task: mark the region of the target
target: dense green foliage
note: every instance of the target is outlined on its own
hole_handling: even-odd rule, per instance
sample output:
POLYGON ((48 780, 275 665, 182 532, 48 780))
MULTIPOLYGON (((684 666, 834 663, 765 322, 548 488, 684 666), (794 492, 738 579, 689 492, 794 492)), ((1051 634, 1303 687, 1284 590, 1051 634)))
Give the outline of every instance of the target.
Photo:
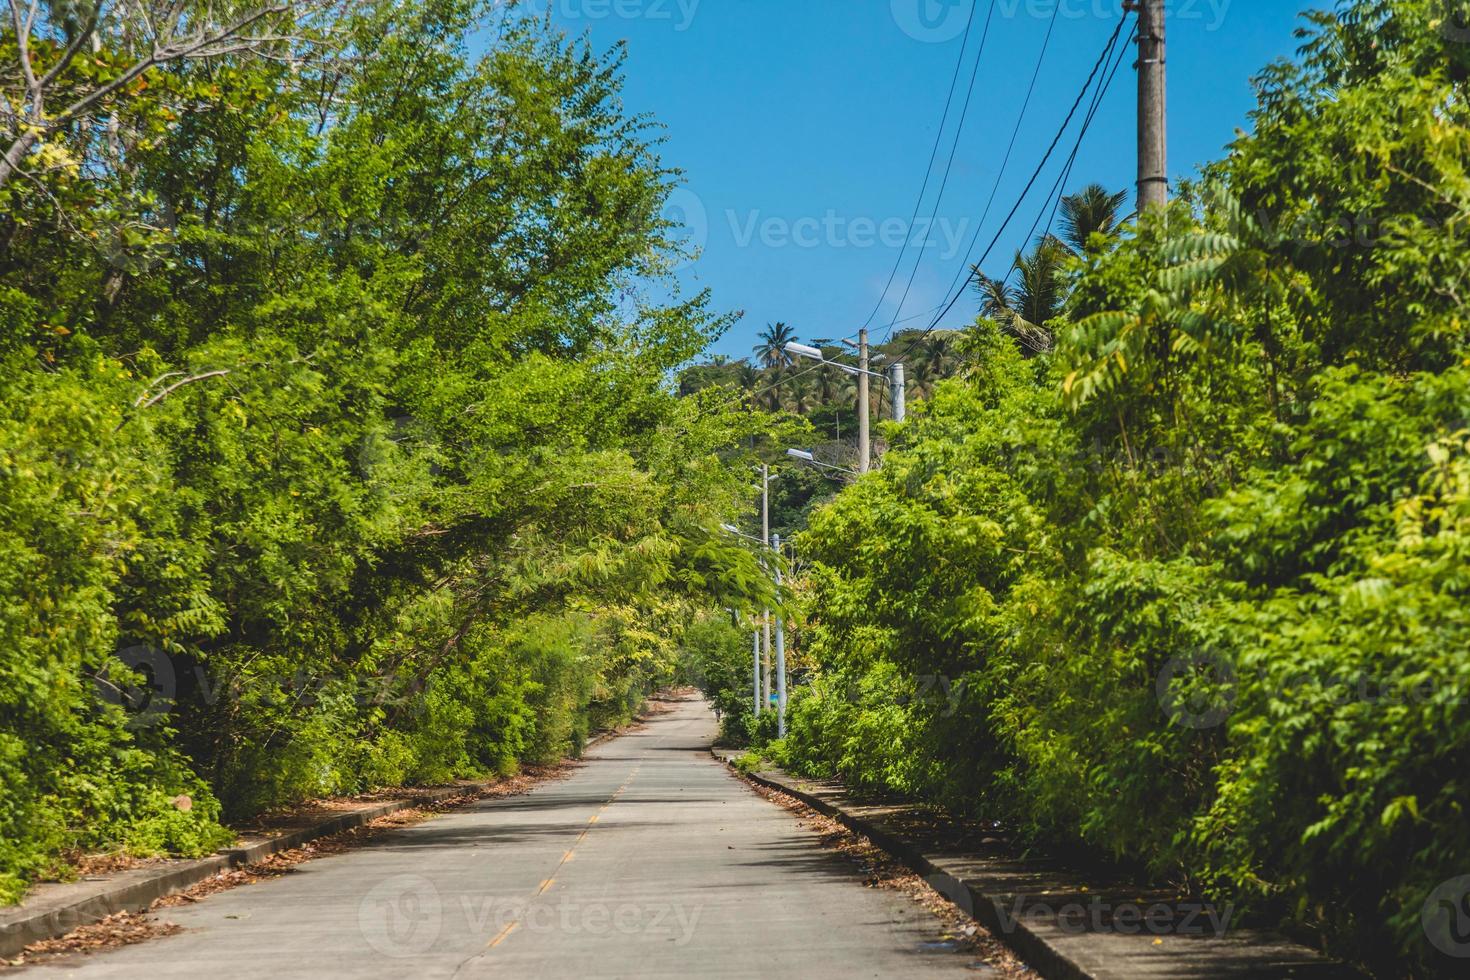
POLYGON ((690 624, 685 632, 684 642, 686 678, 703 693, 719 718, 721 743, 729 745, 746 745, 753 737, 754 707, 753 681, 754 653, 751 643, 751 628, 738 626, 727 616, 708 614, 690 624))
POLYGON ((1036 357, 1000 326, 984 319, 962 340, 963 379, 942 383, 906 426, 891 429, 882 469, 814 514, 797 547, 809 561, 802 640, 821 668, 792 701, 790 738, 773 749, 791 765, 871 789, 920 795, 1005 822, 1030 840, 1078 844, 1151 869, 1270 920, 1316 928, 1331 948, 1386 975, 1453 975, 1458 964, 1432 947, 1419 915, 1435 886, 1469 870, 1470 609, 1470 386, 1466 338, 1470 257, 1460 233, 1470 209, 1470 54, 1439 0, 1355 0, 1314 18, 1299 59, 1265 71, 1253 128, 1167 215, 1152 215, 1068 263, 1061 314, 1045 325, 1056 349, 1036 357))
MULTIPOLYGON (((0 194, 0 536, 7 558, 0 581, 0 902, 83 848, 201 852, 225 836, 218 821, 306 797, 509 770, 578 751, 591 729, 627 719, 654 686, 673 680, 685 626, 705 609, 765 604, 768 588, 753 557, 711 530, 751 496, 738 448, 765 424, 715 391, 680 398, 667 379, 726 325, 697 297, 654 307, 640 289, 677 258, 660 213, 673 178, 653 154, 654 131, 619 106, 620 52, 601 56, 503 8, 469 52, 489 5, 467 0, 366 4, 332 26, 330 55, 301 63, 240 55, 168 64, 46 139, 0 194)), ((63 70, 63 88, 125 59, 106 49, 63 70)))

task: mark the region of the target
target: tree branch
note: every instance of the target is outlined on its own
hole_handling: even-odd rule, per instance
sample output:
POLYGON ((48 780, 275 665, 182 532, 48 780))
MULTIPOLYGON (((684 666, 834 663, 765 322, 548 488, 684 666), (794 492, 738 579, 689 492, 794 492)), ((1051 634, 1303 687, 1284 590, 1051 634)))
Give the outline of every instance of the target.
MULTIPOLYGON (((147 409, 159 403, 180 388, 190 384, 212 378, 225 376, 231 374, 231 369, 217 369, 182 379, 149 398, 140 405, 135 401, 135 406, 139 411, 147 409)), ((124 417, 114 429, 114 433, 120 431, 137 412, 124 417)))

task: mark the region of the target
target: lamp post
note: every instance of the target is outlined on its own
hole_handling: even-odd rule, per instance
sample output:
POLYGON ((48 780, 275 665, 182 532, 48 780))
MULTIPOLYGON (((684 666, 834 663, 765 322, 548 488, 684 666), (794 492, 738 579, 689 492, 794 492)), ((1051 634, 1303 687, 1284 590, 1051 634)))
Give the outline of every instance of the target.
POLYGON ((791 355, 814 360, 857 377, 859 382, 859 474, 868 472, 871 460, 871 443, 869 419, 869 400, 867 396, 867 384, 870 377, 888 381, 891 389, 896 421, 903 421, 904 391, 904 374, 901 363, 893 365, 887 375, 869 370, 869 358, 866 329, 859 333, 859 366, 854 366, 827 359, 820 349, 796 342, 788 342, 783 349, 791 355))
POLYGON ((787 456, 820 468, 830 470, 855 477, 859 475, 858 471, 817 460, 812 452, 798 449, 792 448, 786 451, 787 456))
MULTIPOLYGON (((776 668, 777 686, 778 738, 784 738, 786 734, 786 711, 787 701, 784 620, 784 616, 778 612, 776 619, 776 668)), ((777 589, 777 597, 779 601, 782 578, 779 561, 773 563, 774 578, 777 589)), ((779 558, 781 542, 779 535, 773 535, 771 539, 773 549, 779 558)))
MULTIPOLYGON (((761 524, 762 528, 761 541, 763 547, 770 538, 769 503, 770 470, 766 463, 761 465, 761 524)), ((763 630, 765 655, 763 659, 763 696, 768 703, 771 690, 770 662, 771 658, 771 613, 768 608, 764 614, 763 630)))
MULTIPOLYGON (((770 624, 769 609, 756 623, 753 632, 753 689, 754 713, 758 716, 764 709, 763 702, 768 699, 769 676, 763 689, 763 663, 761 642, 763 629, 768 633, 770 624)), ((765 545, 761 539, 746 533, 729 523, 721 523, 720 528, 727 533, 755 543, 763 550, 765 545)), ((776 573, 779 582, 779 569, 776 573)), ((763 556, 761 564, 765 564, 763 556)))

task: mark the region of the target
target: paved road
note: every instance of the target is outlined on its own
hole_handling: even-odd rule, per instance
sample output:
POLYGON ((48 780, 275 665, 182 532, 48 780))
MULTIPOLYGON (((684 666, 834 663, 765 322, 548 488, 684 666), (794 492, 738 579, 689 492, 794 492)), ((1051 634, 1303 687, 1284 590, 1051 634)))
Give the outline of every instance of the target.
POLYGON ((752 976, 831 977, 974 975, 965 954, 925 948, 940 936, 937 920, 895 892, 865 888, 848 861, 819 848, 791 814, 757 796, 707 755, 714 723, 704 705, 687 701, 638 732, 598 745, 570 778, 543 785, 529 795, 477 804, 393 834, 363 849, 306 863, 280 878, 218 894, 196 905, 166 911, 185 931, 169 938, 33 968, 92 977, 436 977, 566 977, 752 976))

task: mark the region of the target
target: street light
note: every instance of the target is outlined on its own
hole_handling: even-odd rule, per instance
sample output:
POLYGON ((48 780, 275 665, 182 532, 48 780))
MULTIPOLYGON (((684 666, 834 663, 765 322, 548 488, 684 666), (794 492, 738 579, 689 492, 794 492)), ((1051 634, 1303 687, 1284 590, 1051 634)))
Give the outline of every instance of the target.
POLYGON ((855 477, 860 475, 857 471, 818 460, 814 456, 811 452, 792 448, 787 450, 787 456, 807 463, 820 468, 831 470, 855 477))
MULTIPOLYGON (((787 697, 784 622, 785 617, 782 613, 776 617, 776 649, 778 732, 778 738, 786 738, 786 719, 787 697)), ((782 577, 779 562, 781 540, 779 535, 773 535, 771 541, 773 549, 777 552, 778 560, 773 565, 773 573, 779 599, 782 577)))
POLYGON ((880 378, 884 378, 885 374, 827 359, 822 351, 813 347, 795 342, 789 342, 783 347, 787 353, 817 361, 825 365, 835 367, 847 373, 857 376, 866 376, 880 378))
POLYGON ((786 344, 784 348, 787 353, 820 361, 826 360, 824 354, 817 348, 802 344, 793 341, 786 344))
MULTIPOLYGON (((769 679, 763 684, 762 632, 766 633, 766 647, 769 652, 769 629, 770 617, 767 609, 754 630, 753 645, 753 695, 755 716, 759 716, 764 708, 763 697, 769 687, 769 679)), ((744 532, 737 527, 728 523, 720 523, 720 529, 729 534, 757 544, 762 551, 767 547, 762 539, 744 532)), ((764 568, 766 564, 763 554, 760 559, 764 568)))
POLYGON ((783 349, 790 355, 815 360, 820 364, 835 367, 858 378, 859 436, 859 474, 869 472, 871 456, 871 442, 869 432, 868 382, 870 378, 886 379, 890 389, 894 420, 898 422, 904 421, 906 412, 905 383, 903 361, 892 363, 886 373, 875 372, 868 369, 870 359, 866 328, 859 331, 858 353, 859 365, 853 366, 828 359, 820 349, 794 341, 786 343, 783 349))
MULTIPOLYGON (((784 615, 775 618, 776 697, 778 715, 778 737, 784 738, 786 734, 785 712, 787 703, 784 615)), ((768 544, 728 523, 721 523, 719 528, 728 533, 760 544, 762 549, 772 552, 773 559, 768 567, 774 582, 778 599, 783 583, 781 568, 781 539, 779 534, 773 534, 768 544)), ((769 695, 770 684, 768 679, 763 692, 760 633, 757 629, 753 645, 754 670, 753 681, 755 712, 758 716, 767 706, 762 704, 762 693, 769 695)), ((769 622, 769 609, 765 615, 769 622)))

